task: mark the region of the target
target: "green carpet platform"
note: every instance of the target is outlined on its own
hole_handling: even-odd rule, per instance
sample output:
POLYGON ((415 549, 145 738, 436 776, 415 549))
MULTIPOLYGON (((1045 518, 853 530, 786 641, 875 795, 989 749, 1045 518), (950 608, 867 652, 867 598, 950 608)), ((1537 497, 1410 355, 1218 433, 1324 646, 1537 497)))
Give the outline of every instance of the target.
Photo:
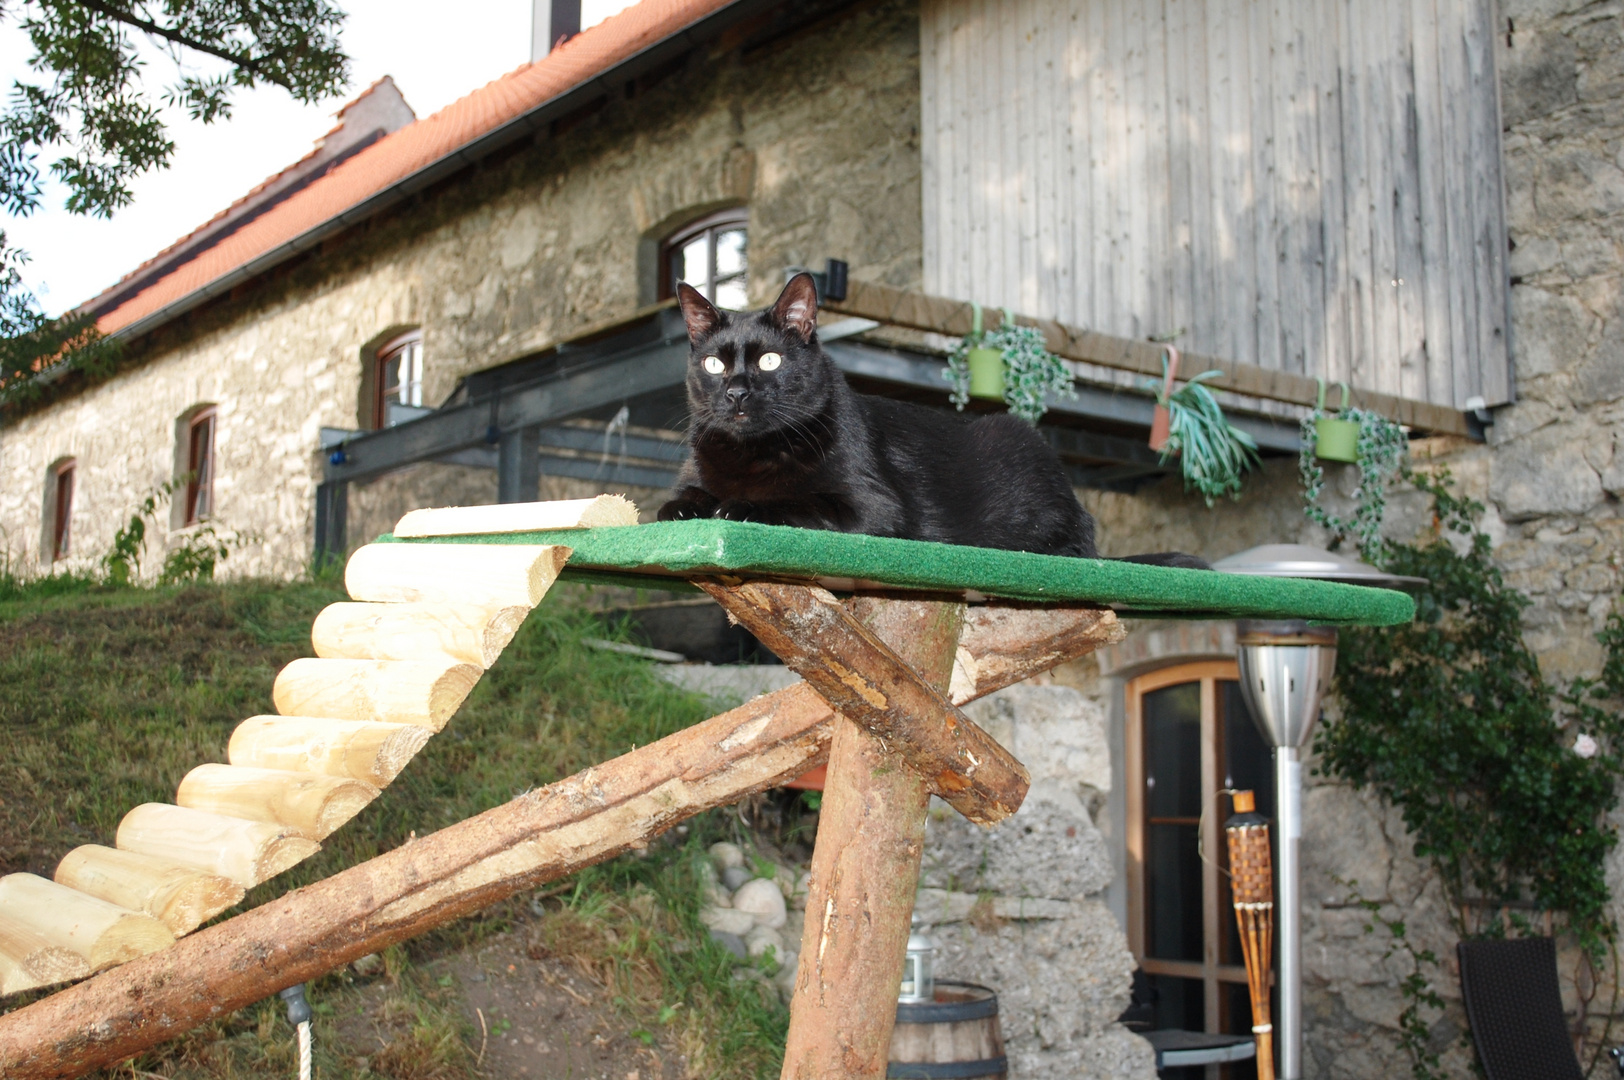
POLYGON ((1414 601, 1402 592, 1298 579, 1267 578, 1144 565, 1100 559, 1082 559, 710 519, 617 527, 407 539, 383 536, 379 542, 568 545, 574 551, 562 576, 567 579, 669 589, 692 588, 682 579, 714 575, 812 579, 839 593, 871 587, 963 596, 972 601, 995 598, 1040 603, 1088 602, 1111 606, 1122 616, 1208 618, 1298 618, 1331 625, 1394 625, 1413 619, 1414 601))

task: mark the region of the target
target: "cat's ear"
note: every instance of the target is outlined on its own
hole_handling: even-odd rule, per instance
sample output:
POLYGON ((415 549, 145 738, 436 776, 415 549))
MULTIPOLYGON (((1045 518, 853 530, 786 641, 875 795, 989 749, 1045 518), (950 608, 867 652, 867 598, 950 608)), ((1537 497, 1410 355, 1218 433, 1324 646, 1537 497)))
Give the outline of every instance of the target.
POLYGON ((782 330, 795 332, 803 342, 809 341, 816 328, 817 320, 817 305, 816 286, 810 273, 802 272, 791 278, 770 310, 770 317, 773 323, 782 330))
POLYGON ((702 294, 685 282, 679 282, 676 287, 676 293, 687 328, 691 343, 696 345, 716 331, 721 325, 723 316, 702 294))

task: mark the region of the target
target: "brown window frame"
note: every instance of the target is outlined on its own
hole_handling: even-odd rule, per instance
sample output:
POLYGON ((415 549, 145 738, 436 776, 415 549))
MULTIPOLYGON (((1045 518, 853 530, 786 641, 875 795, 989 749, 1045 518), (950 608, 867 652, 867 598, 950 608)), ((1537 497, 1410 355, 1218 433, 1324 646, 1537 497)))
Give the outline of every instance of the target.
POLYGON ((702 235, 708 239, 707 280, 703 283, 688 282, 715 303, 716 286, 723 281, 742 279, 747 285, 749 272, 749 224, 747 207, 734 207, 708 214, 676 230, 661 242, 659 253, 660 276, 658 298, 662 300, 673 297, 679 277, 675 265, 683 247, 702 235), (740 227, 746 234, 744 269, 718 280, 716 274, 716 236, 740 227))
POLYGON ((70 459, 58 464, 53 471, 53 511, 51 561, 65 558, 70 554, 71 542, 71 523, 76 482, 76 460, 70 459))
POLYGON ((210 519, 214 512, 213 481, 215 477, 217 422, 217 409, 211 406, 199 410, 188 419, 187 428, 186 485, 183 526, 197 525, 210 519))
POLYGON ((1209 1032, 1223 1032, 1220 992, 1222 984, 1247 985, 1245 966, 1219 962, 1220 937, 1229 931, 1225 919, 1233 920, 1227 875, 1227 850, 1221 826, 1229 814, 1228 799, 1219 793, 1224 783, 1222 734, 1219 728, 1218 683, 1239 681, 1238 664, 1233 661, 1200 661, 1174 665, 1143 674, 1127 682, 1125 740, 1128 940, 1131 951, 1144 973, 1202 981, 1203 989, 1204 1027, 1209 1032), (1202 957, 1200 961, 1158 959, 1147 956, 1146 906, 1149 900, 1146 880, 1147 834, 1145 736, 1144 698, 1157 690, 1192 683, 1200 683, 1200 767, 1202 794, 1198 831, 1202 862, 1202 957))
POLYGON ((416 387, 415 400, 401 403, 421 407, 423 374, 423 336, 420 328, 403 332, 387 340, 375 350, 373 362, 373 378, 372 429, 382 429, 388 426, 389 388, 385 376, 389 362, 415 345, 416 381, 407 385, 416 387))

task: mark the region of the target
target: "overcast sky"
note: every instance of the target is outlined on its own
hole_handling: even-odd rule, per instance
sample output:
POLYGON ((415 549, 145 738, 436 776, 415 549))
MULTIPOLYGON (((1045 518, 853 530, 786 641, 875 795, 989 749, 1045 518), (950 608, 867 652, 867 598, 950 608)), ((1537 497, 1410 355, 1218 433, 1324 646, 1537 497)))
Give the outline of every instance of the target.
MULTIPOLYGON (((268 177, 299 158, 334 125, 333 114, 349 97, 389 74, 419 117, 427 116, 528 61, 532 0, 461 0, 451 7, 421 0, 339 0, 349 14, 342 40, 354 63, 348 96, 302 107, 276 86, 236 95, 232 119, 204 126, 175 111, 166 118, 176 149, 170 168, 146 175, 134 183, 135 201, 107 221, 65 213, 60 189, 48 190, 43 207, 28 219, 0 218, 9 241, 33 256, 24 278, 52 315, 87 300, 268 177)), ((26 69, 30 50, 26 39, 11 20, 0 26, 0 70, 5 88, 26 69)), ((583 23, 590 26, 629 5, 627 0, 583 0, 583 23)), ((168 61, 155 54, 148 67, 148 78, 160 88, 174 73, 168 61)))

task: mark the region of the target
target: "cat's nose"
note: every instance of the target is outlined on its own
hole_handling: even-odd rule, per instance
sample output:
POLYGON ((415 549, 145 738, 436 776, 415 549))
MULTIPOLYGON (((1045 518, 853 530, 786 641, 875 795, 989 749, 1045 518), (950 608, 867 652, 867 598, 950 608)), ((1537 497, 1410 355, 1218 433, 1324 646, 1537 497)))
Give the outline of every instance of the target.
POLYGON ((725 394, 729 405, 737 410, 751 392, 747 386, 731 386, 726 389, 725 394))

